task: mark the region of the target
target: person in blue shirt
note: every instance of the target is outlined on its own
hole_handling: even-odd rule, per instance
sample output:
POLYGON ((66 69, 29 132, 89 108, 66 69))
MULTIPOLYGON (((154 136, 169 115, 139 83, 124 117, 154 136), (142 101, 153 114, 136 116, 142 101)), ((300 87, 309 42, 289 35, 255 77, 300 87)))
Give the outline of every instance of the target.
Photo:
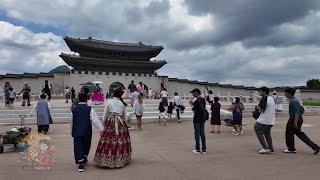
POLYGON ((285 89, 285 93, 286 99, 287 97, 290 102, 289 103, 289 119, 286 126, 286 139, 287 149, 282 152, 287 153, 296 153, 296 151, 294 139, 294 135, 295 135, 300 138, 303 142, 313 149, 315 155, 319 153, 320 147, 308 138, 308 137, 301 129, 303 122, 303 115, 304 111, 303 107, 298 100, 294 97, 296 90, 293 88, 287 88, 285 89))

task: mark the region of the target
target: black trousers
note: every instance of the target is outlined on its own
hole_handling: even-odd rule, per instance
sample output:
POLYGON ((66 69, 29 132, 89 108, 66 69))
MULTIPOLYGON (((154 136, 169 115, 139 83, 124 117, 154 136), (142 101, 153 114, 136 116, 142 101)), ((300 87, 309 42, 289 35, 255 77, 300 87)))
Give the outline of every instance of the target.
POLYGON ((88 155, 90 151, 92 135, 87 135, 89 136, 85 136, 75 137, 73 138, 74 146, 74 153, 75 163, 78 164, 82 162, 83 162, 85 157, 88 157, 88 155))
POLYGON ((299 129, 296 129, 294 126, 294 121, 291 117, 287 123, 286 128, 286 134, 285 132, 286 138, 286 142, 288 149, 289 150, 294 151, 296 150, 295 147, 294 135, 295 135, 299 138, 306 144, 311 148, 314 150, 319 146, 312 141, 311 141, 305 133, 301 131, 301 127, 303 123, 303 119, 301 117, 298 121, 298 125, 299 129))
POLYGON ((180 120, 180 109, 176 109, 177 115, 178 120, 180 120))
POLYGON ((49 125, 38 125, 38 133, 47 133, 49 129, 49 125))

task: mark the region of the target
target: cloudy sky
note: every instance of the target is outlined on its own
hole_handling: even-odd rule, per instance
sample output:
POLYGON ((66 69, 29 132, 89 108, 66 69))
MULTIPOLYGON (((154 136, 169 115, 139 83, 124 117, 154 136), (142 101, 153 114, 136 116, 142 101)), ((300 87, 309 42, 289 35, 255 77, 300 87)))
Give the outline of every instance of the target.
POLYGON ((314 78, 319 78, 320 70, 320 0, 193 0, 54 0, 0 0, 0 74, 30 72, 46 72, 59 65, 66 64, 57 56, 62 52, 70 52, 61 37, 68 36, 85 38, 91 36, 98 39, 126 42, 137 42, 141 41, 147 44, 162 45, 166 47, 156 59, 166 59, 169 63, 157 73, 172 77, 187 78, 191 80, 196 80, 254 86, 304 85, 307 79, 314 78))

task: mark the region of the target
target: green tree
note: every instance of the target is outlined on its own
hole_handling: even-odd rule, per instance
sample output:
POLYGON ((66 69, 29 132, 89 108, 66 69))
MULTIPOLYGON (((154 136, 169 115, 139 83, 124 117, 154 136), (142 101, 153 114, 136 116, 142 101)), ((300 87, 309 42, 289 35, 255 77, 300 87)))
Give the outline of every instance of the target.
POLYGON ((308 79, 306 86, 307 84, 307 87, 316 89, 320 89, 320 80, 318 79, 310 79, 309 81, 308 79))

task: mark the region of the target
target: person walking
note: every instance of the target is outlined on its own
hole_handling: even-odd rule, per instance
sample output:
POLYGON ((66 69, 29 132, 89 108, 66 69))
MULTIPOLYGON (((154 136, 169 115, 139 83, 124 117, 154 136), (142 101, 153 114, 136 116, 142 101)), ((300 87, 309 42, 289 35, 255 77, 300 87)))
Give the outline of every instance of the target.
POLYGON ((258 106, 256 106, 256 110, 260 112, 260 116, 258 117, 257 121, 254 126, 254 129, 258 139, 263 149, 257 151, 261 154, 269 153, 274 151, 271 134, 271 129, 275 124, 275 103, 273 97, 269 96, 269 88, 265 87, 261 87, 260 90, 260 94, 262 97, 258 106))
POLYGON ((43 86, 43 91, 42 89, 43 93, 45 93, 47 96, 47 100, 50 101, 51 100, 51 96, 52 92, 51 94, 52 89, 52 85, 50 84, 49 84, 48 80, 45 80, 45 82, 43 86))
POLYGON ((78 166, 78 170, 79 172, 83 172, 86 164, 87 164, 88 160, 88 156, 90 151, 92 135, 92 126, 94 126, 100 133, 101 136, 104 128, 95 111, 93 108, 87 105, 87 98, 88 100, 87 94, 83 93, 79 93, 78 96, 79 103, 74 106, 71 110, 72 110, 72 122, 71 120, 72 133, 74 148, 74 154, 75 162, 78 166))
POLYGON ((295 98, 295 94, 296 90, 293 88, 286 88, 285 91, 285 95, 286 97, 289 101, 289 119, 286 126, 286 134, 285 132, 287 149, 283 150, 284 153, 296 153, 295 143, 294 139, 294 135, 295 135, 311 148, 314 150, 315 155, 319 153, 320 147, 312 141, 309 138, 301 129, 303 122, 303 117, 304 109, 300 102, 295 98))
POLYGON ((127 112, 126 110, 127 104, 123 101, 122 96, 124 92, 120 87, 114 91, 114 99, 109 100, 105 108, 103 117, 104 121, 104 130, 98 144, 95 155, 94 162, 100 167, 109 168, 113 169, 114 168, 121 168, 125 166, 130 163, 131 159, 131 153, 132 153, 130 136, 128 128, 126 121, 127 116, 127 112))
POLYGON ((166 89, 164 88, 162 88, 160 93, 161 99, 162 102, 164 107, 167 109, 168 105, 169 105, 168 102, 168 93, 166 89))
POLYGON ((37 119, 38 133, 42 133, 47 134, 49 129, 49 125, 53 123, 52 118, 50 113, 51 111, 51 107, 49 101, 45 98, 47 98, 47 95, 43 93, 43 94, 40 95, 40 100, 36 103, 35 104, 30 114, 30 117, 32 117, 34 113, 37 115, 37 119))
POLYGON ((205 153, 206 153, 206 146, 205 127, 205 116, 206 100, 202 97, 201 96, 201 92, 198 88, 194 89, 190 92, 196 100, 192 103, 192 109, 194 113, 193 121, 194 127, 194 131, 195 141, 196 143, 195 148, 192 152, 196 154, 205 153), (201 138, 202 147, 200 150, 200 140, 201 138))

